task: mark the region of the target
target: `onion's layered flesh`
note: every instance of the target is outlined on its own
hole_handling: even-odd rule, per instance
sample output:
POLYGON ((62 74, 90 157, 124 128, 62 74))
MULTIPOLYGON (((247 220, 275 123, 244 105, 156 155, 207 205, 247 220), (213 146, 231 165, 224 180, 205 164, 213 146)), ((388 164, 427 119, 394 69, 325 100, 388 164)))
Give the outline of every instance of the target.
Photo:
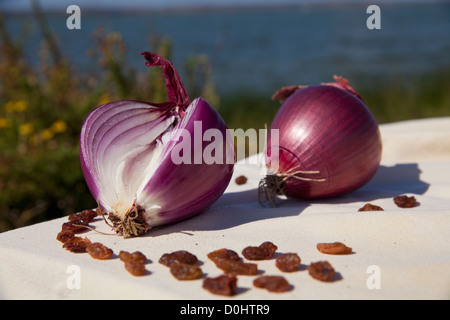
POLYGON ((80 149, 81 165, 86 182, 93 196, 102 210, 106 212, 116 231, 126 237, 139 235, 153 227, 182 220, 204 211, 222 195, 231 179, 234 163, 234 149, 226 125, 218 113, 203 98, 196 98, 189 105, 184 88, 178 88, 181 84, 178 75, 166 59, 153 55, 146 57, 149 65, 163 65, 170 101, 163 104, 154 104, 140 101, 126 100, 111 102, 101 106, 91 112, 86 119, 81 130, 80 149), (180 144, 200 147, 192 152, 202 152, 209 142, 202 141, 202 134, 209 129, 218 130, 224 139, 223 158, 215 163, 207 164, 203 161, 199 163, 192 161, 174 162, 172 151, 180 149, 180 144), (201 131, 197 132, 200 125, 201 131))
POLYGON ((177 115, 162 114, 159 109, 143 102, 123 100, 106 104, 94 110, 86 119, 81 132, 81 165, 90 191, 101 207, 107 212, 113 212, 120 215, 128 209, 138 193, 144 188, 146 179, 150 177, 157 167, 163 146, 162 137, 174 125, 177 115))
MULTIPOLYGON (((321 198, 341 195, 355 190, 367 183, 375 174, 380 164, 382 149, 380 132, 376 121, 372 114, 359 95, 355 94, 353 90, 344 79, 334 85, 323 85, 304 87, 292 91, 282 105, 271 125, 271 129, 279 130, 279 145, 271 145, 270 133, 267 141, 269 153, 272 148, 277 148, 279 153, 278 159, 269 159, 267 164, 269 174, 261 185, 266 188, 279 187, 276 192, 291 197, 305 199, 321 198)), ((273 206, 273 197, 270 202, 273 206)))

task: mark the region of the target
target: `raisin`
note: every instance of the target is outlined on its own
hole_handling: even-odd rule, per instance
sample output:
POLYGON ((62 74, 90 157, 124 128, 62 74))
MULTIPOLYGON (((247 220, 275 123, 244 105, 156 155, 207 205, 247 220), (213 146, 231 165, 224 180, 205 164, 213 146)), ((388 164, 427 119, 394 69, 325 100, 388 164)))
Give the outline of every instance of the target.
POLYGON ((147 259, 145 255, 139 251, 136 251, 132 253, 130 253, 126 251, 121 250, 119 253, 119 259, 124 262, 129 261, 136 261, 140 262, 145 263, 147 259))
POLYGON ((79 215, 80 219, 85 222, 88 223, 92 222, 94 218, 98 215, 97 212, 91 209, 87 209, 80 212, 79 215))
POLYGON ((340 242, 335 242, 331 243, 318 243, 316 246, 318 250, 322 253, 327 254, 349 254, 352 252, 352 248, 348 247, 344 244, 340 242))
POLYGON ((78 253, 82 253, 86 252, 87 247, 91 244, 90 240, 86 238, 77 237, 73 237, 65 242, 62 247, 71 252, 78 253))
POLYGON ((331 281, 335 275, 335 271, 331 264, 327 261, 318 261, 320 262, 312 263, 310 264, 307 269, 311 277, 321 281, 331 281))
POLYGON ((82 223, 87 225, 89 223, 97 216, 97 212, 91 209, 87 209, 77 213, 69 215, 68 218, 69 221, 76 221, 80 222, 81 221, 82 223))
POLYGON ((142 276, 146 274, 148 272, 147 271, 143 262, 138 260, 126 260, 125 263, 125 267, 127 271, 131 274, 135 276, 142 276))
POLYGON ((242 185, 246 183, 247 182, 247 178, 244 176, 242 175, 240 176, 235 179, 235 183, 239 185, 242 185))
POLYGON ((397 206, 401 208, 411 208, 416 206, 417 204, 417 202, 414 196, 409 197, 405 195, 401 196, 397 196, 393 198, 394 201, 397 206))
POLYGON ((126 251, 121 250, 119 253, 119 259, 125 263, 125 267, 127 271, 131 274, 135 276, 142 276, 144 275, 148 272, 145 268, 145 263, 147 259, 146 256, 139 251, 136 251, 132 253, 130 253, 126 251))
POLYGON ((68 241, 70 239, 74 238, 75 236, 74 232, 69 230, 62 230, 62 231, 58 233, 56 239, 61 242, 64 243, 68 241))
POLYGON ((221 249, 208 253, 208 258, 212 260, 216 265, 220 269, 227 273, 242 275, 254 275, 258 273, 258 269, 256 264, 252 263, 247 263, 243 262, 239 255, 235 251, 228 249, 221 249))
POLYGON ((62 227, 62 231, 69 231, 75 233, 75 234, 80 233, 87 231, 87 227, 86 229, 87 224, 80 219, 79 218, 75 218, 69 221, 70 222, 63 223, 62 227))
POLYGON ((187 264, 197 264, 198 260, 196 256, 189 252, 184 250, 180 250, 171 253, 167 253, 162 256, 159 260, 159 263, 169 267, 174 264, 178 262, 181 262, 187 264))
POLYGON ((203 288, 214 294, 228 296, 232 296, 236 293, 237 287, 237 277, 234 275, 227 274, 212 278, 208 277, 204 279, 203 284, 203 288))
POLYGON ((70 214, 68 217, 68 221, 76 221, 80 222, 81 220, 80 215, 79 217, 79 213, 72 213, 74 214, 70 214))
POLYGON ((276 258, 276 266, 280 271, 285 272, 293 272, 297 270, 301 263, 301 260, 299 256, 295 253, 285 253, 276 258))
POLYGON ((87 229, 86 227, 97 215, 97 214, 94 210, 88 209, 90 210, 84 210, 80 212, 73 214, 69 215, 67 220, 70 220, 62 225, 62 230, 67 230, 71 231, 75 233, 80 233, 88 230, 87 229))
POLYGON ((221 258, 223 259, 216 259, 214 262, 218 268, 219 268, 225 272, 228 273, 240 275, 256 275, 258 272, 258 268, 256 264, 252 263, 246 263, 241 260, 235 260, 225 259, 221 258))
POLYGON ((272 258, 275 253, 278 247, 271 242, 268 241, 263 243, 260 246, 256 247, 249 246, 243 249, 242 253, 245 258, 249 260, 267 260, 272 258))
POLYGON ((237 253, 235 251, 228 249, 222 248, 224 249, 219 249, 214 251, 207 254, 207 257, 213 261, 217 260, 218 259, 225 259, 237 261, 241 259, 237 253))
POLYGON ((359 209, 358 208, 358 212, 369 211, 384 211, 384 209, 382 207, 368 203, 364 205, 364 206, 359 209))
POLYGON ((203 273, 200 267, 199 267, 195 264, 189 264, 181 262, 176 262, 171 265, 170 270, 171 273, 176 279, 181 280, 193 280, 198 279, 202 277, 203 273))
MULTIPOLYGON (((212 260, 216 265, 219 268, 225 272, 230 274, 241 275, 256 275, 258 272, 258 266, 254 263, 245 263, 239 255, 235 251, 228 249, 224 248, 208 253, 208 258, 212 260)), ((267 242, 260 246, 258 250, 266 250, 264 254, 267 258, 269 252, 270 252, 271 257, 276 249, 273 244, 267 242)))
POLYGON ((113 255, 113 251, 109 248, 98 242, 96 242, 89 245, 86 250, 89 254, 89 255, 95 259, 104 260, 108 259, 113 255))
POLYGON ((263 288, 271 292, 275 292, 279 293, 288 291, 290 289, 290 285, 288 281, 282 276, 275 276, 268 275, 264 276, 261 276, 257 278, 253 281, 254 286, 258 288, 263 288))

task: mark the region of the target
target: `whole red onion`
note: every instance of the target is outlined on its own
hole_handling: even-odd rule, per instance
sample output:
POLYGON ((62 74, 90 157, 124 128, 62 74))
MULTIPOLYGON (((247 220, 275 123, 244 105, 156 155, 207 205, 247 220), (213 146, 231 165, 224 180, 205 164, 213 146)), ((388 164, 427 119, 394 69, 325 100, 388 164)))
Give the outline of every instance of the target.
POLYGON ((273 97, 285 100, 272 123, 267 141, 267 150, 266 163, 268 174, 260 183, 260 203, 267 201, 273 206, 277 194, 283 194, 289 197, 307 199, 337 196, 356 190, 369 181, 375 174, 380 164, 382 150, 381 137, 376 120, 362 99, 344 78, 335 77, 336 82, 307 87, 295 86, 282 88, 273 97), (273 130, 278 130, 279 144, 274 146, 270 135, 273 130), (278 157, 272 156, 278 151, 278 157))

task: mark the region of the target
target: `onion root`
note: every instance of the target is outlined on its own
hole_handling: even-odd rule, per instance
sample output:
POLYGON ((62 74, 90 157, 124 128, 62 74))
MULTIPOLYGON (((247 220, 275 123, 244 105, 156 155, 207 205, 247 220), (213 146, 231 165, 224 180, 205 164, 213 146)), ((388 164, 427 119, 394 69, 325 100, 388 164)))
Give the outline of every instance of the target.
POLYGON ((121 235, 125 238, 133 237, 134 236, 138 236, 148 231, 149 227, 145 220, 143 215, 146 211, 138 206, 133 205, 125 215, 122 219, 111 213, 108 215, 108 219, 113 223, 113 228, 117 233, 121 235))
POLYGON ((319 182, 323 182, 327 179, 318 179, 299 176, 301 174, 305 175, 310 174, 319 174, 319 171, 296 171, 291 173, 287 172, 283 173, 271 174, 266 175, 263 179, 260 180, 258 188, 258 201, 262 206, 267 207, 266 203, 268 203, 270 207, 276 207, 276 200, 277 196, 281 195, 285 195, 284 190, 286 180, 291 179, 291 178, 304 181, 319 182))

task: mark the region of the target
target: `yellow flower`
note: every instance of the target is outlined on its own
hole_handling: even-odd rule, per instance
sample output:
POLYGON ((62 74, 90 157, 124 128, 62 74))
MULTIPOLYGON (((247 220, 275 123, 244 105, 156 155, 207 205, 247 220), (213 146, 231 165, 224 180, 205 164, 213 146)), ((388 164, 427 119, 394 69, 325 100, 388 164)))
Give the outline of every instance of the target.
POLYGON ((34 131, 34 125, 31 123, 26 123, 21 125, 20 125, 18 129, 20 135, 26 136, 30 134, 34 131))
POLYGON ((23 100, 20 100, 16 101, 8 101, 5 105, 5 109, 7 113, 19 112, 18 113, 25 111, 27 108, 27 102, 23 100))
POLYGON ((11 123, 10 119, 4 118, 0 118, 0 129, 3 128, 7 128, 11 126, 11 123))
POLYGON ((41 134, 42 139, 45 141, 51 140, 54 136, 54 134, 51 129, 46 129, 42 131, 41 134))
POLYGON ((67 125, 65 121, 63 120, 58 120, 54 122, 51 127, 51 131, 54 133, 61 133, 66 131, 67 129, 67 125))
POLYGON ((22 112, 26 110, 27 109, 27 105, 26 101, 22 100, 18 100, 20 101, 16 101, 15 106, 15 111, 18 112, 22 112))

